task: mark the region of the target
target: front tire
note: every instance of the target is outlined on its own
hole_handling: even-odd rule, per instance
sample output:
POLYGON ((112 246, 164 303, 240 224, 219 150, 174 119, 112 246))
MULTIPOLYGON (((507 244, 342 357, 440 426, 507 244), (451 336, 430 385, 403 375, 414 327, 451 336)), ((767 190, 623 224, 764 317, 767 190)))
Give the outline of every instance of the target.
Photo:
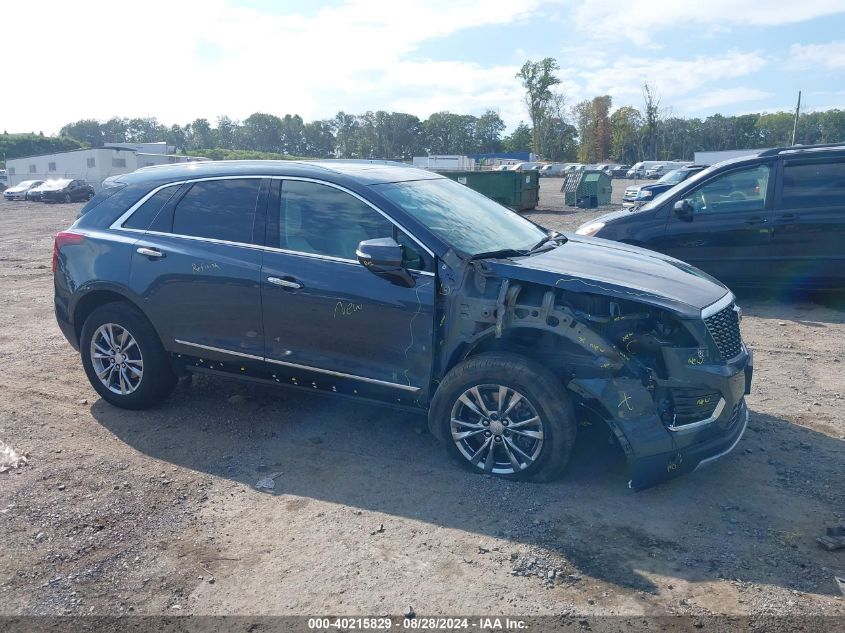
POLYGON ((80 339, 80 350, 83 366, 91 384, 101 397, 117 407, 128 409, 143 409, 156 405, 169 395, 176 383, 176 378, 166 353, 157 334, 145 316, 132 306, 120 303, 110 303, 95 309, 86 320, 83 326, 80 339))
POLYGON ((473 472, 491 474, 511 479, 538 481, 549 481, 559 477, 566 466, 575 440, 576 424, 572 405, 561 382, 549 371, 527 358, 510 353, 488 353, 469 358, 451 370, 443 380, 434 396, 429 414, 429 425, 433 433, 443 442, 450 457, 473 472))

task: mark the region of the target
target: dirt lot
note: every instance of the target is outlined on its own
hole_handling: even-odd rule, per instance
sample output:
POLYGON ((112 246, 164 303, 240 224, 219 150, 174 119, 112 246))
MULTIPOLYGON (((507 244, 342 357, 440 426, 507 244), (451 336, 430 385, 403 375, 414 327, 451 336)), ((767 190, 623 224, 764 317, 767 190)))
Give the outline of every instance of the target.
MULTIPOLYGON (((743 333, 756 355, 749 430, 735 451, 712 467, 639 493, 628 491, 624 461, 600 432, 583 434, 567 478, 550 485, 519 484, 468 474, 450 465, 419 417, 374 407, 207 378, 181 384, 163 407, 147 412, 120 411, 100 401, 85 378, 79 359, 60 334, 53 317, 50 260, 53 234, 73 221, 79 206, 0 202, 0 439, 30 458, 27 466, 0 475, 0 614, 402 614, 411 605, 417 614, 557 614, 579 620, 597 615, 820 614, 845 616, 845 603, 833 575, 845 575, 845 551, 825 552, 814 541, 826 526, 845 521, 845 377, 845 313, 825 304, 744 298, 743 333), (274 490, 260 491, 253 485, 264 476, 280 472, 274 490)), ((530 217, 551 227, 572 229, 597 213, 561 209, 553 194, 560 180, 543 180, 542 208, 530 217)))

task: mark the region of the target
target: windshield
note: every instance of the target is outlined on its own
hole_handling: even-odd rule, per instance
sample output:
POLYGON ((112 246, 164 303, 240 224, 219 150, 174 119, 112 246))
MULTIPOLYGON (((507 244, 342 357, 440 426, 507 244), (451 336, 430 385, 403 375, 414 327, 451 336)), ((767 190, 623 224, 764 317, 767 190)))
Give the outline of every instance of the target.
POLYGON ((13 188, 17 189, 25 189, 30 187, 38 181, 35 180, 26 180, 28 181, 23 181, 18 184, 18 185, 13 188))
POLYGON ((436 179, 373 185, 375 189, 425 226, 447 244, 462 254, 469 255, 506 250, 529 250, 547 235, 545 231, 504 206, 469 188, 449 179, 436 179))
POLYGON ((678 169, 668 172, 657 181, 658 184, 676 184, 684 180, 684 170, 678 169))
POLYGON ((46 190, 57 189, 61 189, 67 186, 71 181, 70 179, 59 179, 57 180, 52 180, 48 181, 41 186, 41 188, 46 190))
POLYGON ((711 172, 713 168, 711 167, 700 171, 674 186, 670 189, 661 194, 640 208, 643 211, 648 211, 658 207, 665 201, 674 195, 682 189, 695 186, 693 185, 711 172))

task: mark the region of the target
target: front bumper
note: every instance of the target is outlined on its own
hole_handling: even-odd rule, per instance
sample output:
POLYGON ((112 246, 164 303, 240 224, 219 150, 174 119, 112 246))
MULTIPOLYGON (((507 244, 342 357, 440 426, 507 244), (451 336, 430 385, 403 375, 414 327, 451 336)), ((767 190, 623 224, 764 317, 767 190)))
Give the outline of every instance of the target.
POLYGON ((610 416, 605 420, 614 432, 628 459, 630 472, 629 488, 642 489, 707 465, 728 454, 738 443, 747 427, 748 411, 744 396, 750 392, 753 375, 753 353, 743 346, 742 353, 724 364, 690 364, 685 350, 671 350, 666 358, 671 379, 658 381, 658 387, 667 390, 703 389, 717 394, 718 404, 697 422, 676 423, 674 418, 661 411, 654 391, 640 379, 626 378, 572 380, 570 385, 580 396, 598 403, 610 416))

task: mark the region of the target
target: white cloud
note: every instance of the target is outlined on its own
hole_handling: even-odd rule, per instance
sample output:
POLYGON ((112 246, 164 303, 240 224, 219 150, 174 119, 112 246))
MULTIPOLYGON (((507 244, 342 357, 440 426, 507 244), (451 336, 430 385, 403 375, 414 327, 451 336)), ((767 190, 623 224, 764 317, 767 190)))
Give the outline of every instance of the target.
POLYGON ((836 41, 824 44, 810 44, 806 45, 794 44, 790 47, 787 65, 790 69, 805 70, 803 69, 822 68, 828 70, 838 70, 845 69, 845 41, 836 41))
MULTIPOLYGON (((669 100, 685 99, 703 87, 724 80, 753 74, 766 67, 767 61, 761 52, 730 51, 722 55, 712 56, 701 56, 691 59, 655 58, 625 56, 614 60, 612 64, 599 68, 582 71, 575 67, 563 69, 562 75, 567 76, 575 82, 575 92, 569 94, 572 100, 577 100, 603 94, 613 95, 615 105, 631 104, 639 106, 642 100, 641 95, 643 82, 648 82, 664 100, 664 105, 669 105, 669 100)), ((713 90, 721 90, 717 85, 713 90)))
POLYGON ((659 47, 652 38, 657 31, 668 28, 702 26, 719 31, 735 26, 772 26, 800 22, 845 11, 842 0, 769 0, 765 2, 744 0, 710 0, 697 2, 642 0, 582 0, 573 11, 578 33, 585 32, 593 36, 615 39, 623 38, 641 46, 659 47))
POLYGON ((717 89, 705 92, 692 99, 684 101, 680 105, 688 110, 700 111, 718 108, 737 103, 758 100, 774 96, 773 93, 751 88, 743 87, 717 89))
MULTIPOLYGON (((168 123, 224 114, 240 118, 258 110, 279 114, 298 113, 306 119, 327 117, 342 109, 353 112, 399 107, 423 117, 438 109, 468 110, 515 103, 503 116, 519 116, 519 86, 513 66, 484 67, 474 63, 413 60, 413 53, 421 43, 476 27, 517 22, 530 18, 541 0, 407 0, 401 3, 378 0, 354 0, 321 9, 311 16, 267 14, 222 0, 153 0, 133 5, 95 0, 84 7, 64 1, 42 3, 37 40, 30 29, 10 29, 3 32, 6 58, 23 82, 12 99, 4 100, 4 125, 18 130, 55 131, 64 123, 83 117, 138 116, 154 115, 168 123), (43 72, 50 81, 33 81, 43 72)), ((6 23, 25 23, 32 18, 19 2, 3 17, 6 23)))

